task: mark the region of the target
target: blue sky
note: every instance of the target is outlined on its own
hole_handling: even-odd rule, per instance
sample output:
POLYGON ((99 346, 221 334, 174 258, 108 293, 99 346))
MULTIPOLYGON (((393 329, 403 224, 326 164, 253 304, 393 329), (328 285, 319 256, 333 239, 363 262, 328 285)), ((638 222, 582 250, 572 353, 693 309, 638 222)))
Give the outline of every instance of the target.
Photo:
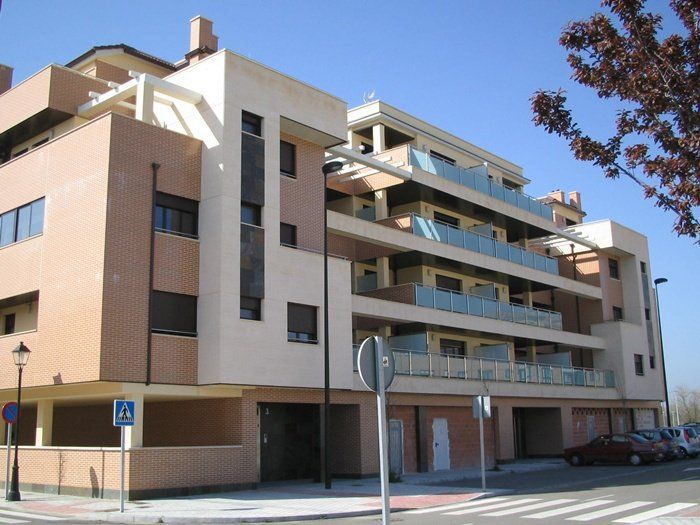
MULTIPOLYGON (((648 235, 653 276, 670 279, 660 291, 669 384, 700 388, 700 352, 691 331, 697 312, 693 290, 697 291, 695 273, 700 266, 700 248, 672 233, 673 217, 658 210, 628 180, 606 181, 594 167, 574 160, 564 142, 533 126, 528 99, 536 89, 565 87, 582 127, 599 136, 610 130, 611 107, 602 105, 592 93, 571 83, 563 49, 557 44, 561 29, 569 20, 586 18, 600 8, 598 2, 586 0, 424 1, 228 1, 74 1, 4 0, 0 17, 0 62, 15 67, 15 83, 50 63, 64 64, 95 45, 125 43, 175 62, 188 51, 190 17, 200 14, 213 20, 222 46, 261 62, 345 99, 351 107, 362 103, 363 93, 373 90, 383 100, 521 165, 532 182, 526 191, 536 197, 556 188, 580 191, 589 220, 610 218, 648 235)), ((671 31, 678 27, 665 2, 651 1, 648 6, 667 15, 671 31)))

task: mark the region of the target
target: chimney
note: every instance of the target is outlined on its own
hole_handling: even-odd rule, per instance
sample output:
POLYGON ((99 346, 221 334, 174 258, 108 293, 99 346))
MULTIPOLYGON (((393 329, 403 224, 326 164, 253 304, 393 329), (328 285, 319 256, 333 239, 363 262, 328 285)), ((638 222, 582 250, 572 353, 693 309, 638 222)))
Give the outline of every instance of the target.
POLYGON ((13 68, 5 65, 0 64, 0 94, 1 94, 9 90, 12 86, 13 68))
POLYGON ((218 37, 213 34, 213 22, 201 16, 197 16, 190 20, 190 51, 184 56, 190 63, 194 63, 208 55, 215 53, 218 49, 218 37))
POLYGON ((565 203, 565 196, 564 192, 558 189, 552 191, 548 193, 548 197, 560 202, 565 203))
POLYGON ((574 192, 569 192, 568 195, 570 205, 578 209, 578 210, 582 210, 581 199, 580 192, 576 191, 572 191, 574 192))

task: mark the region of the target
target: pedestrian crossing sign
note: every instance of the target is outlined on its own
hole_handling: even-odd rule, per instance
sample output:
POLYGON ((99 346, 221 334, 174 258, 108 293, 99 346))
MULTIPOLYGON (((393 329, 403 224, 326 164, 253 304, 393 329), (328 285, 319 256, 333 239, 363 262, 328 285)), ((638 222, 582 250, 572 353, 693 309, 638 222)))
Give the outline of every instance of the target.
POLYGON ((114 400, 113 425, 117 427, 132 426, 135 424, 135 401, 118 400, 114 400))

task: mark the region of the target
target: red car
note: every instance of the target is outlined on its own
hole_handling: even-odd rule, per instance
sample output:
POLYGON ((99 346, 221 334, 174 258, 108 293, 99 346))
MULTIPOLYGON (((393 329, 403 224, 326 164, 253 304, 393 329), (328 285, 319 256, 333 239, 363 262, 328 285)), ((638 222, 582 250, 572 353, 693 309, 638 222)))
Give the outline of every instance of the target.
POLYGON ((575 466, 589 465, 595 462, 618 463, 628 463, 632 465, 640 465, 647 462, 657 461, 663 458, 663 452, 661 443, 654 443, 634 433, 621 433, 601 435, 586 445, 565 449, 564 458, 570 465, 575 466))

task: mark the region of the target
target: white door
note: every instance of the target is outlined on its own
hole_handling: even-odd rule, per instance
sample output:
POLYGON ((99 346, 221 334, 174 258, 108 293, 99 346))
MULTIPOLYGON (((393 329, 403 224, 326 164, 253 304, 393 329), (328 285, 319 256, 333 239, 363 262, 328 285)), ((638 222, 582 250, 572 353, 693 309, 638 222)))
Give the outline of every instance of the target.
POLYGON ((433 469, 434 471, 450 469, 450 455, 448 429, 447 419, 443 418, 435 418, 432 423, 433 437, 433 469))

